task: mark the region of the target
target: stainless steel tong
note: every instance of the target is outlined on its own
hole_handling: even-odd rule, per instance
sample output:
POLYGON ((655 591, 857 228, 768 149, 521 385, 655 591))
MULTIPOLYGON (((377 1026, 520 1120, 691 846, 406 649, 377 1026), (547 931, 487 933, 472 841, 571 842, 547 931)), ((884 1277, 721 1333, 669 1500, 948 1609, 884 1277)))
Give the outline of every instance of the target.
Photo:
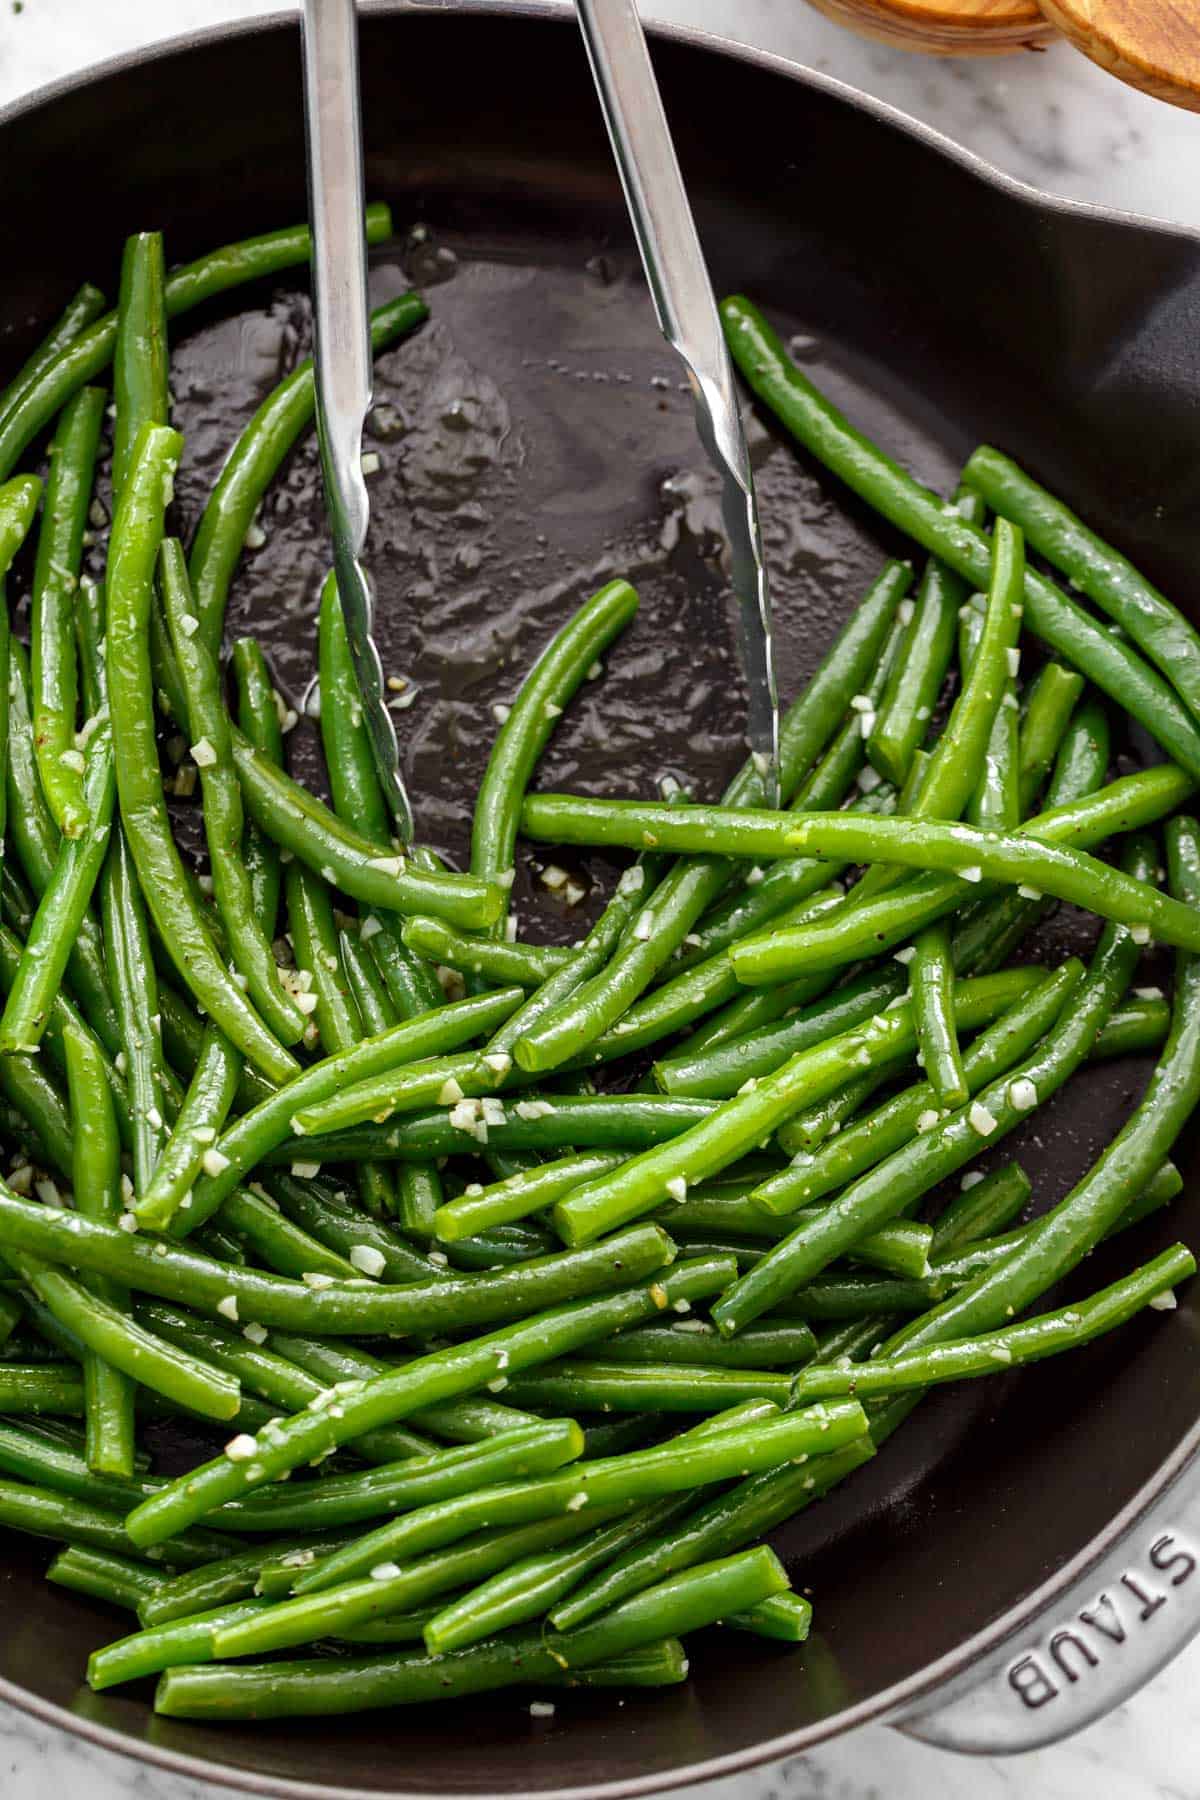
POLYGON ((369 520, 369 502, 362 470, 362 432, 373 394, 364 219, 365 199, 355 0, 303 0, 302 28, 315 329, 316 412, 334 569, 375 762, 396 831, 406 844, 413 837, 412 811, 400 773, 395 729, 385 703, 382 667, 372 633, 373 595, 362 560, 369 520))
POLYGON ((741 651, 749 698, 748 737, 762 773, 768 803, 778 801, 778 710, 769 591, 754 486, 731 365, 713 292, 634 0, 576 0, 577 11, 659 326, 684 363, 693 392, 699 437, 721 479, 723 522, 730 549, 732 585, 739 609, 741 651))

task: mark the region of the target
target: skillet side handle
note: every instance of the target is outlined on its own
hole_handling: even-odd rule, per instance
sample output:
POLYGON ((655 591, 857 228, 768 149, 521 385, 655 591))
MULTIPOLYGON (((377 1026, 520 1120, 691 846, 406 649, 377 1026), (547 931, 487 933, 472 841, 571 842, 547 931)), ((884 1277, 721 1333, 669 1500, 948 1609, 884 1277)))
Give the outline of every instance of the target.
POLYGON ((1096 1721, 1137 1692, 1200 1631, 1200 1452, 1194 1451, 1167 1488, 1139 1510, 1118 1535, 1067 1588, 967 1672, 888 1720, 900 1731, 932 1745, 971 1754, 1012 1754, 1051 1744, 1096 1721))

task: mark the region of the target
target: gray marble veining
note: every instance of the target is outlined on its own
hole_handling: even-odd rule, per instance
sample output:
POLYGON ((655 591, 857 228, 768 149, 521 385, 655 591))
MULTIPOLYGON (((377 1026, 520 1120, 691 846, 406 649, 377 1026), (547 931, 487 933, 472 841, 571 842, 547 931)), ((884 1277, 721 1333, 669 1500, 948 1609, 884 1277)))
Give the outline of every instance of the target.
MULTIPOLYGON (((700 26, 835 75, 931 124, 1010 174, 1042 189, 1200 227, 1200 122, 1121 87, 1068 48, 980 62, 916 57, 853 38, 796 0, 650 0, 649 15, 700 26)), ((1067 1743, 1014 1760, 951 1758, 881 1727, 870 1727, 809 1755, 696 1790, 698 1800, 993 1800, 1194 1800, 1200 1789, 1200 1732, 1194 1700, 1200 1680, 1200 1644, 1191 1649, 1127 1706, 1067 1743)), ((20 14, 6 4, 0 14, 0 104, 94 62, 168 35, 245 16, 294 10, 273 0, 127 0, 118 8, 86 0, 25 0, 20 14)), ((11 1800, 60 1800, 65 1793, 93 1800, 218 1800, 219 1791, 97 1750, 12 1708, 0 1706, 0 1794, 11 1800)))

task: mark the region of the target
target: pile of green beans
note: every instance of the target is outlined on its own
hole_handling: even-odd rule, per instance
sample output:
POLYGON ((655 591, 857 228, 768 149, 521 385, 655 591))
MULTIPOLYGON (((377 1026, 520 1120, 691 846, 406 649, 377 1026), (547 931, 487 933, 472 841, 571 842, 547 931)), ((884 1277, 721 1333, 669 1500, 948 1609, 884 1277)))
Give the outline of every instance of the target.
MULTIPOLYGON (((0 612, 0 1140, 0 1525, 53 1542, 48 1579, 131 1619, 87 1665, 94 1690, 157 1675, 159 1713, 215 1721, 346 1713, 494 1691, 672 1685, 687 1678, 683 1635, 714 1626, 800 1643, 814 1610, 763 1538, 869 1462, 927 1389, 1068 1352, 1152 1309, 1167 1314, 1196 1263, 1160 1226, 1183 1182, 1170 1154, 1200 1094, 1200 828, 1184 811, 1200 778, 1200 638, 1165 595, 999 450, 976 450, 950 503, 921 488, 822 399, 748 301, 722 308, 735 363, 788 432, 929 554, 924 570, 887 562, 782 720, 779 808, 752 758, 713 804, 531 792, 556 722, 638 610, 636 590, 612 579, 537 649, 496 738, 472 816, 470 869, 450 872, 432 847, 394 842, 365 727, 335 579, 322 583, 315 654, 329 806, 287 772, 284 708, 257 642, 224 643, 224 611, 257 507, 314 414, 313 368, 303 361, 265 397, 230 451, 188 546, 176 534, 172 482, 190 447, 169 418, 174 320, 205 298, 307 260, 306 230, 234 244, 169 274, 159 233, 128 240, 115 310, 84 286, 0 397, 0 583, 35 524, 43 484, 15 466, 53 440, 34 552, 28 650, 0 612), (1144 1096, 1087 1176, 1048 1211, 1020 1163, 978 1164, 1096 1060, 1120 1056, 1150 1065, 1144 1096), (518 939, 508 905, 524 840, 634 852, 594 927, 570 947, 518 939), (1157 1231, 1122 1274, 1046 1299, 1105 1238, 1157 1231), (1063 901, 1097 921, 1088 955, 1046 957, 1036 928, 1063 901), (193 1464, 160 1474, 142 1430, 183 1420, 193 1464), (1124 716, 1151 732, 1171 759, 1116 775, 1124 716), (111 451, 112 509, 103 589, 83 574, 111 451), (167 739, 177 805, 193 787, 201 856, 184 856, 159 757, 167 739), (1153 939, 1175 953, 1171 992, 1138 968, 1153 939), (1083 599, 1027 566, 1025 540, 1083 599)), ((410 292, 375 311, 373 350, 402 359, 428 308, 410 292)), ((387 208, 370 208, 367 239, 390 235, 387 208)))

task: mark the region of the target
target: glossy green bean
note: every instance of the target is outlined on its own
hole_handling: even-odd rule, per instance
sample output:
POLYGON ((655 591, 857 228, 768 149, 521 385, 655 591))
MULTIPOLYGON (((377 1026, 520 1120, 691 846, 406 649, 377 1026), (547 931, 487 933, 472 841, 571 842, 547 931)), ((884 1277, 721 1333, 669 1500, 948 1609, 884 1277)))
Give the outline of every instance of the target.
POLYGON ((633 618, 638 608, 638 595, 626 581, 610 581, 587 601, 551 639, 525 677, 496 738, 476 798, 472 828, 471 871, 489 881, 510 880, 521 806, 532 773, 561 713, 595 662, 633 618))
POLYGON ((334 811, 372 841, 386 844, 389 840, 389 820, 362 715, 362 701, 347 634, 335 575, 330 573, 323 584, 318 617, 318 676, 320 700, 320 728, 334 811))
POLYGON ((1049 660, 1039 671, 1030 689, 1020 724, 1018 764, 1019 801, 1022 815, 1029 811, 1057 756, 1072 714, 1084 688, 1084 680, 1077 672, 1049 660))
POLYGON ((135 446, 141 429, 148 424, 165 426, 169 423, 168 378, 168 350, 166 336, 165 270, 161 232, 141 232, 127 238, 123 252, 113 362, 114 423, 113 430, 113 491, 117 502, 133 465, 135 446))
POLYGON ((0 1369, 0 1406, 4 1413, 20 1416, 46 1414, 79 1417, 84 1414, 84 1393, 82 1379, 76 1369, 63 1364, 37 1365, 4 1364, 0 1369))
POLYGON ((57 825, 67 839, 81 835, 89 815, 75 741, 78 683, 73 614, 106 396, 101 388, 82 388, 67 405, 55 431, 34 569, 30 623, 32 702, 35 750, 45 798, 57 825))
POLYGON ((232 735, 217 665, 205 650, 199 634, 183 550, 177 538, 165 538, 159 552, 159 584, 186 704, 191 756, 200 773, 204 828, 216 904, 237 969, 260 1017, 282 1044, 295 1044, 303 1035, 306 1019, 282 985, 270 943, 257 919, 249 873, 241 855, 244 820, 240 786, 233 766, 232 735))
MULTIPOLYGON (((16 1482, 0 1481, 0 1526, 35 1536, 125 1555, 140 1554, 124 1528, 119 1514, 63 1493, 16 1482)), ((219 1552, 220 1538, 212 1532, 184 1532, 169 1544, 140 1552, 149 1560, 183 1568, 206 1561, 219 1552)))
POLYGON ((46 1579, 55 1584, 99 1600, 134 1611, 139 1601, 148 1597, 161 1583, 161 1573, 144 1563, 108 1552, 72 1545, 59 1552, 46 1571, 46 1579))
MULTIPOLYGON (((259 643, 251 638, 240 638, 234 641, 232 657, 238 692, 238 723, 244 735, 266 759, 283 763, 282 731, 270 674, 259 643)), ((255 916, 268 939, 274 939, 277 924, 282 870, 277 849, 252 820, 246 822, 241 852, 250 880, 255 916)))
POLYGON ((49 1022, 53 1001, 63 981, 71 953, 108 851, 115 798, 115 782, 111 741, 106 725, 99 728, 88 747, 86 787, 81 785, 85 815, 82 830, 62 839, 51 877, 40 897, 0 1019, 0 1055, 36 1048, 49 1022))
MULTIPOLYGON (((438 1279, 439 1269, 403 1240, 388 1224, 366 1215, 359 1205, 344 1200, 340 1203, 312 1183, 278 1172, 271 1178, 267 1192, 287 1218, 359 1271, 390 1282, 407 1282, 438 1279)), ((225 1200, 222 1215, 230 1202, 225 1200)))
POLYGON ((31 386, 56 359, 59 353, 106 309, 105 295, 93 284, 86 281, 72 296, 63 311, 0 395, 0 417, 7 416, 23 391, 31 386))
POLYGON ((431 914, 470 929, 482 929, 495 921, 503 907, 503 890, 473 877, 425 869, 400 853, 379 854, 380 847, 338 819, 328 808, 269 762, 235 730, 233 752, 246 810, 266 835, 337 888, 369 907, 406 914, 431 914))
POLYGON ((916 937, 909 969, 909 989, 920 1059, 936 1100, 940 1107, 954 1108, 966 1101, 969 1091, 956 1024, 954 998, 954 973, 948 928, 944 919, 926 928, 916 937))
POLYGON ((532 990, 565 966, 574 954, 570 948, 491 940, 454 931, 440 920, 416 917, 405 921, 402 934, 404 944, 412 951, 429 961, 485 978, 493 984, 517 984, 532 990))
POLYGON ((603 1361, 566 1359, 548 1364, 513 1380, 510 1388, 517 1404, 552 1409, 558 1413, 609 1411, 715 1414, 741 1402, 757 1399, 770 1400, 782 1408, 789 1405, 793 1379, 790 1371, 620 1361, 617 1346, 609 1346, 610 1357, 603 1361))
POLYGON ((145 1192, 152 1178, 163 1143, 163 1052, 158 1027, 158 991, 145 907, 126 831, 120 826, 114 831, 102 874, 101 905, 107 964, 117 1012, 131 1120, 134 1192, 145 1192))
MULTIPOLYGON (((853 427, 816 389, 789 359, 780 340, 750 302, 739 297, 723 301, 721 311, 731 354, 752 388, 806 447, 879 512, 979 588, 986 580, 990 552, 984 534, 916 482, 853 427)), ((1130 645, 1098 627, 1082 608, 1043 576, 1027 570, 1024 593, 1024 623, 1054 651, 1134 716, 1181 766, 1200 777, 1200 731, 1174 691, 1130 645)))
POLYGON ((206 1151, 215 1143, 236 1095, 244 1062, 219 1027, 206 1026, 200 1054, 185 1099, 150 1179, 140 1197, 135 1200, 133 1210, 139 1224, 162 1231, 180 1207, 189 1202, 192 1185, 200 1173, 206 1151))
POLYGON ((474 1236, 496 1225, 523 1218, 553 1203, 582 1181, 619 1167, 625 1159, 620 1153, 597 1151, 579 1153, 535 1166, 486 1187, 474 1183, 460 1195, 440 1206, 432 1219, 432 1232, 441 1242, 453 1242, 474 1236))
MULTIPOLYGON (((83 1216, 112 1223, 122 1212, 120 1146, 114 1109, 99 1047, 85 1034, 69 1029, 64 1039, 73 1139, 72 1183, 76 1210, 83 1216)), ((83 1356, 87 1462, 92 1471, 129 1477, 133 1474, 135 1445, 134 1384, 128 1369, 124 1373, 90 1347, 83 1356)), ((128 1313, 128 1294, 102 1276, 85 1277, 81 1285, 120 1312, 128 1313)))
POLYGON ((980 1179, 963 1178, 964 1185, 935 1219, 932 1249, 934 1255, 943 1255, 977 1239, 999 1231, 1022 1211, 1031 1194, 1031 1183, 1018 1162, 1012 1162, 991 1171, 980 1179))
MULTIPOLYGON (((327 1410, 299 1414, 277 1428, 270 1441, 257 1439, 251 1464, 222 1457, 198 1467, 131 1514, 127 1523, 132 1536, 140 1543, 162 1542, 216 1506, 319 1456, 362 1432, 407 1416, 426 1406, 467 1394, 504 1375, 568 1352, 580 1343, 643 1320, 680 1297, 692 1299, 717 1291, 729 1279, 729 1264, 721 1259, 663 1267, 673 1252, 667 1240, 655 1232, 653 1240, 627 1234, 609 1250, 609 1275, 635 1284, 656 1267, 664 1272, 644 1286, 632 1286, 594 1298, 574 1301, 454 1347, 426 1355, 398 1371, 368 1383, 362 1394, 347 1397, 339 1418, 327 1410)), ((537 1302, 522 1298, 522 1311, 537 1302)))
POLYGON ((971 454, 964 476, 996 510, 1020 524, 1033 546, 1096 604, 1104 609, 1162 670, 1194 716, 1200 716, 1200 638, 1185 616, 1119 552, 1088 529, 1068 508, 999 451, 984 445, 971 454))
POLYGON ((912 608, 911 618, 867 740, 867 754, 873 767, 898 786, 904 783, 917 750, 925 736, 953 654, 959 607, 966 598, 966 587, 959 577, 935 559, 927 563, 912 608))

